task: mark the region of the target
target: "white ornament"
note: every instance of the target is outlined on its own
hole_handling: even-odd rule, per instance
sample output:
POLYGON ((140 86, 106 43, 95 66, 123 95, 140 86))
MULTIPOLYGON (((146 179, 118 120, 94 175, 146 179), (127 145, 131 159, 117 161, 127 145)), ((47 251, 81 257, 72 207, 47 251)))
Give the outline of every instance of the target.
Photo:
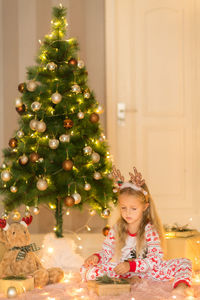
POLYGON ((31 105, 31 109, 34 111, 39 111, 41 107, 41 103, 37 101, 33 102, 31 105))
POLYGON ((31 92, 35 91, 36 87, 37 87, 37 83, 33 80, 30 80, 27 84, 27 90, 31 92))
POLYGON ((45 132, 46 128, 46 126, 45 122, 41 121, 38 121, 36 128, 37 131, 40 132, 45 132))
POLYGON ((13 286, 12 286, 8 288, 7 291, 7 297, 9 298, 13 298, 17 297, 17 289, 13 286))
POLYGON ((79 112, 77 115, 79 119, 83 119, 84 117, 84 113, 83 112, 79 112))
POLYGON ((62 95, 60 93, 56 92, 53 94, 52 94, 51 98, 53 103, 56 104, 60 103, 62 99, 62 95))
POLYGON ((19 98, 16 98, 15 103, 16 108, 17 107, 21 107, 23 103, 21 98, 17 97, 19 98))
POLYGON ((77 67, 78 65, 78 68, 82 69, 84 66, 85 65, 83 60, 78 60, 77 67))
POLYGON ((92 148, 89 146, 87 146, 83 148, 84 155, 85 154, 86 154, 90 155, 92 152, 92 148))
POLYGON ((100 158, 100 155, 98 153, 94 152, 93 152, 91 156, 92 157, 92 161, 95 163, 99 162, 100 158))
POLYGON ((27 164, 29 159, 28 158, 24 153, 23 155, 19 157, 19 160, 20 164, 25 165, 27 164))
POLYGON ((43 191, 47 189, 48 185, 47 181, 44 179, 39 179, 37 182, 36 187, 37 185, 38 190, 43 191))
POLYGON ((73 199, 74 197, 75 203, 75 204, 79 204, 81 201, 81 195, 79 193, 76 193, 72 194, 73 199))
POLYGON ((72 92, 79 93, 80 93, 81 89, 79 85, 76 84, 72 86, 72 92))
POLYGON ((10 190, 12 193, 16 193, 18 189, 17 188, 16 186, 12 186, 11 185, 10 190))
POLYGON ((64 134, 59 137, 60 142, 67 143, 65 142, 70 142, 70 135, 68 135, 64 134))
POLYGON ((89 191, 91 189, 91 185, 89 183, 85 183, 84 190, 89 191))
POLYGON ((5 170, 1 172, 1 179, 6 182, 10 180, 11 178, 11 173, 7 170, 5 170))
POLYGON ((36 130, 37 129, 38 121, 39 120, 33 119, 32 119, 29 124, 29 126, 32 130, 36 130))
POLYGON ((54 62, 51 62, 46 65, 47 69, 49 69, 51 71, 55 70, 57 66, 54 62))
POLYGON ((49 147, 52 149, 57 149, 59 145, 59 140, 55 139, 50 139, 49 142, 49 147))
POLYGON ((24 136, 24 132, 21 130, 20 129, 17 133, 17 135, 20 139, 21 138, 24 136))
POLYGON ((95 180, 97 180, 101 179, 101 173, 97 172, 95 172, 93 176, 95 180))
POLYGON ((90 97, 90 93, 89 92, 85 92, 84 94, 84 98, 89 99, 90 97))
POLYGON ((4 162, 1 166, 1 168, 5 169, 7 166, 4 162))

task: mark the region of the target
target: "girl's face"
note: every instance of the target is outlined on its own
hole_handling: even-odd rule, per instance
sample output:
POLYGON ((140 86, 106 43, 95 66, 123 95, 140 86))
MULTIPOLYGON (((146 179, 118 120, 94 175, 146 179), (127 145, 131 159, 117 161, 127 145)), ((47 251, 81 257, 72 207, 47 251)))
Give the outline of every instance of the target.
POLYGON ((139 225, 142 220, 143 216, 143 212, 146 210, 149 205, 148 203, 143 204, 139 196, 127 194, 125 193, 120 195, 119 196, 119 203, 121 215, 124 220, 129 224, 132 224, 139 225))

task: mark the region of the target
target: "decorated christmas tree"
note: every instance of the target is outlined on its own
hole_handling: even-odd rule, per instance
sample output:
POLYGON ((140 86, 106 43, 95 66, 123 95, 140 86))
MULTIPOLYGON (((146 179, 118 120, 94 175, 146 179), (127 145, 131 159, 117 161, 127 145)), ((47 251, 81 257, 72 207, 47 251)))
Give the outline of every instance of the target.
POLYGON ((6 218, 8 214, 12 214, 12 219, 16 219, 20 216, 17 210, 21 205, 25 205, 25 217, 29 215, 33 209, 34 214, 39 213, 39 204, 46 204, 54 210, 56 222, 55 231, 57 237, 62 237, 63 213, 71 207, 82 209, 85 203, 93 210, 97 211, 102 217, 108 217, 110 213, 109 206, 110 201, 115 201, 108 148, 104 135, 99 122, 99 115, 101 107, 96 100, 94 94, 87 85, 87 79, 88 75, 83 61, 78 58, 78 42, 73 38, 66 40, 65 36, 67 24, 66 17, 66 9, 60 6, 53 8, 52 25, 51 34, 46 35, 40 47, 36 61, 36 65, 27 68, 27 81, 19 84, 18 89, 21 94, 16 100, 16 110, 20 116, 18 129, 9 141, 9 148, 4 149, 4 161, 0 169, 1 174, 0 191, 4 194, 3 201, 5 211, 2 218, 6 218))

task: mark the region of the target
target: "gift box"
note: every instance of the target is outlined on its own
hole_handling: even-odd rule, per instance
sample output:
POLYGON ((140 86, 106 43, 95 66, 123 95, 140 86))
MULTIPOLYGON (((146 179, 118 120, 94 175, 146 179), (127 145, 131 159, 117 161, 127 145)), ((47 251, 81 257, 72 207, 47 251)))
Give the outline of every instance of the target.
POLYGON ((13 287, 16 289, 16 293, 19 294, 23 293, 27 291, 33 290, 34 288, 34 279, 32 276, 22 279, 21 280, 19 276, 18 278, 10 277, 10 278, 8 277, 4 279, 0 279, 0 293, 2 293, 6 296, 7 296, 9 289, 9 288, 13 287), (11 278, 13 279, 10 279, 11 278))
POLYGON ((104 280, 104 278, 101 282, 101 280, 92 281, 88 281, 88 289, 93 291, 94 292, 99 296, 115 296, 123 294, 128 293, 130 292, 131 288, 130 284, 124 280, 119 283, 120 280, 114 280, 110 279, 110 282, 104 283, 104 282, 108 280, 104 280))
POLYGON ((192 262, 194 272, 195 271, 199 271, 200 269, 200 234, 198 231, 194 230, 193 231, 173 232, 175 231, 170 232, 166 232, 166 258, 168 259, 181 258, 187 258, 191 260, 192 262))

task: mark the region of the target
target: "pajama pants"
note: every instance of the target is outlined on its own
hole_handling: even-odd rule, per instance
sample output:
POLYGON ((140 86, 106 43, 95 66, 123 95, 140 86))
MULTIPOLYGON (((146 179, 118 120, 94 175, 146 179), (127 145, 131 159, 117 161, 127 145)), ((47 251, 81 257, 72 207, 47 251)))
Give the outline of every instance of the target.
POLYGON ((87 268, 82 266, 80 270, 83 281, 94 280, 98 277, 101 277, 105 275, 112 278, 130 278, 134 276, 138 276, 142 278, 149 278, 161 281, 167 281, 173 279, 173 287, 176 287, 180 282, 184 282, 189 286, 191 285, 192 273, 192 264, 190 260, 183 258, 174 259, 163 261, 157 266, 155 270, 150 269, 146 272, 139 272, 137 273, 129 272, 123 275, 119 275, 115 273, 114 269, 118 263, 110 262, 104 264, 100 263, 95 266, 91 266, 87 268))

